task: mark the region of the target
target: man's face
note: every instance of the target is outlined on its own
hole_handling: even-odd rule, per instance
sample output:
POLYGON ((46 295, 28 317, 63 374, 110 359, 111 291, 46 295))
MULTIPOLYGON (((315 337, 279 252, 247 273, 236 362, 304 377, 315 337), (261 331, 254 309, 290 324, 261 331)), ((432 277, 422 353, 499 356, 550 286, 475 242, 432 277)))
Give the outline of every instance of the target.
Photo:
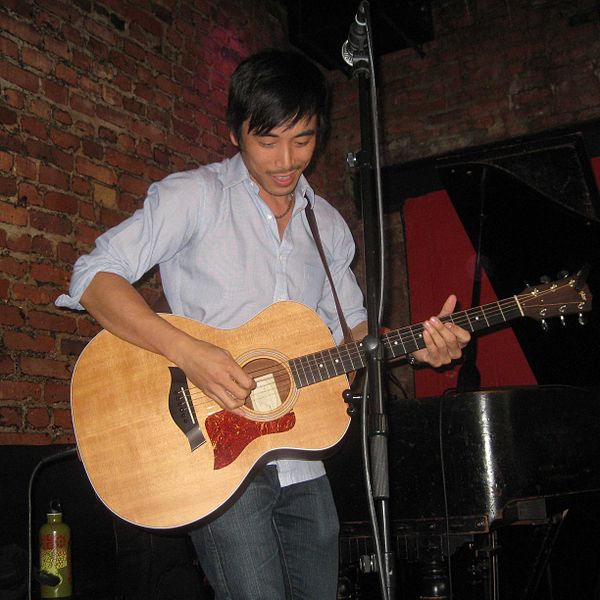
POLYGON ((292 126, 286 125, 278 126, 264 135, 258 135, 248 130, 248 120, 243 123, 241 139, 237 139, 233 133, 229 134, 233 144, 239 147, 245 164, 252 178, 259 186, 260 194, 263 199, 274 199, 288 195, 294 190, 301 175, 311 161, 316 146, 317 117, 313 116, 299 121, 292 126))

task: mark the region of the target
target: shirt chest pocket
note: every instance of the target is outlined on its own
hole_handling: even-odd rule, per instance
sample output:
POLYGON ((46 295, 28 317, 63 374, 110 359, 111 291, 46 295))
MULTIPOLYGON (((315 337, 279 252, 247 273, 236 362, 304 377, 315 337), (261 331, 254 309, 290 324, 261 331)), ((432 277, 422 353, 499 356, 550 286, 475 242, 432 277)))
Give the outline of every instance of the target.
POLYGON ((319 264, 304 263, 304 272, 302 286, 300 290, 300 296, 299 301, 312 309, 316 309, 324 294, 324 288, 326 276, 323 265, 319 264))

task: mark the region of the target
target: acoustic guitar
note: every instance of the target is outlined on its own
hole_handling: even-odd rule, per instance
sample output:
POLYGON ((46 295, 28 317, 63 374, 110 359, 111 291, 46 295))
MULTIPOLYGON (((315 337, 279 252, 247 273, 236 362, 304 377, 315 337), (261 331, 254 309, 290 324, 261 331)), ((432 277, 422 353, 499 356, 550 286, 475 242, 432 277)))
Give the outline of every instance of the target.
MULTIPOLYGON (((301 304, 285 301, 271 306, 237 329, 220 330, 180 316, 160 315, 174 326, 191 335, 227 349, 258 384, 243 408, 244 417, 225 411, 186 379, 185 373, 162 356, 130 344, 104 330, 88 343, 76 364, 71 383, 71 410, 79 453, 94 490, 105 505, 119 517, 131 523, 153 529, 175 528, 195 523, 224 508, 235 498, 254 467, 276 457, 318 457, 335 446, 343 437, 350 423, 342 394, 348 386, 346 374, 364 367, 365 353, 360 341, 335 347, 329 331, 317 314, 301 304)), ((540 320, 591 310, 591 295, 580 275, 529 288, 513 297, 452 314, 444 318, 474 333, 525 316, 540 320)), ((424 347, 422 323, 387 332, 381 339, 388 358, 399 357, 424 347)))

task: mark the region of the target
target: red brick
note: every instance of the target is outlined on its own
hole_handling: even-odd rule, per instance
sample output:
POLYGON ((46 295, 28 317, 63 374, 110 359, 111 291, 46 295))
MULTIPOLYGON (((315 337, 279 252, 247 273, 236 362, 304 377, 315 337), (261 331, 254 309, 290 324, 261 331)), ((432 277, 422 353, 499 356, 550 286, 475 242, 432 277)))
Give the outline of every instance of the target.
POLYGON ((101 126, 98 130, 98 137, 101 139, 113 144, 117 142, 117 133, 111 129, 101 126))
POLYGON ((53 337, 40 335, 41 336, 33 337, 27 334, 14 331, 6 331, 3 337, 4 343, 6 347, 12 350, 29 350, 35 352, 50 352, 54 350, 55 344, 53 337))
POLYGON ((9 427, 11 426, 22 427, 23 423, 23 412, 22 408, 12 407, 0 407, 0 427, 9 427))
POLYGON ((50 129, 50 139, 58 146, 64 149, 71 150, 76 150, 80 145, 80 138, 77 136, 67 132, 54 128, 50 129))
POLYGON ((36 254, 48 258, 55 258, 55 247, 54 242, 50 240, 44 236, 38 235, 33 238, 31 246, 31 250, 36 254))
POLYGON ((98 160, 102 160, 104 157, 104 147, 100 144, 90 139, 82 139, 82 149, 84 154, 89 158, 98 160))
POLYGON ((0 72, 3 78, 19 87, 34 93, 38 92, 40 80, 38 76, 21 68, 1 59, 0 60, 0 72))
POLYGON ((48 433, 34 433, 26 432, 12 433, 0 432, 0 445, 48 445, 53 441, 48 433))
POLYGON ((78 213, 78 198, 59 192, 48 192, 44 197, 44 206, 51 210, 72 215, 78 213))
POLYGON ((5 31, 12 34, 20 40, 23 40, 33 45, 37 45, 40 41, 40 35, 38 31, 28 23, 14 20, 6 13, 0 13, 0 31, 5 31))
POLYGON ((27 424, 34 428, 43 428, 47 427, 50 423, 50 416, 49 412, 47 408, 28 408, 25 415, 27 424))
MULTIPOLYGON (((93 60, 85 53, 74 50, 73 53, 72 65, 81 73, 89 73, 93 64, 93 60)), ((99 88, 99 84, 80 74, 79 85, 82 90, 96 90, 99 88)), ((97 92, 93 92, 98 96, 97 92)))
POLYGON ((74 229, 75 238, 81 243, 89 247, 93 246, 96 239, 102 232, 96 228, 88 226, 82 223, 76 223, 74 229))
MULTIPOLYGON (((15 371, 15 366, 12 358, 7 354, 2 354, 0 357, 0 373, 6 375, 13 375, 15 371)), ((0 305, 0 322, 1 324, 2 311, 3 307, 0 305)))
POLYGON ((118 89, 125 93, 129 94, 133 88, 133 82, 131 78, 122 72, 118 72, 114 79, 114 83, 118 89))
POLYGON ((151 158, 153 151, 153 147, 151 143, 147 141, 143 140, 137 144, 136 149, 136 153, 141 156, 147 158, 151 158))
POLYGON ((47 35, 44 39, 43 47, 51 54, 55 55, 61 58, 66 61, 71 61, 71 52, 68 44, 62 40, 55 36, 47 35))
POLYGON ((90 338, 94 336, 102 329, 97 322, 87 318, 81 318, 78 323, 78 331, 81 336, 85 338, 90 338))
POLYGON ((152 102, 154 98, 154 92, 152 88, 148 85, 139 83, 135 86, 134 91, 135 97, 144 99, 148 102, 152 102))
POLYGON ((33 181, 37 180, 38 174, 38 166, 37 162, 28 158, 21 156, 16 156, 16 174, 25 178, 33 181))
POLYGON ((34 118, 26 116, 21 117, 21 126, 22 130, 42 140, 46 140, 48 138, 47 125, 44 121, 34 118))
POLYGON ((56 256, 58 260, 68 264, 73 264, 80 254, 69 244, 61 242, 59 242, 56 249, 56 256))
POLYGON ((78 357, 87 343, 80 339, 71 339, 63 337, 60 342, 60 353, 65 356, 71 356, 78 357))
POLYGON ((69 274, 59 267, 47 264, 32 264, 31 266, 30 275, 34 280, 44 282, 52 282, 64 286, 69 278, 69 274))
POLYGON ((15 178, 12 176, 7 177, 0 177, 0 195, 11 197, 16 195, 17 191, 17 186, 15 178))
POLYGON ((0 272, 17 277, 21 277, 27 272, 28 268, 27 264, 18 260, 13 257, 9 256, 0 256, 0 272))
POLYGON ((129 192, 140 195, 145 195, 150 184, 145 180, 132 177, 128 175, 124 175, 119 178, 118 183, 119 187, 124 191, 129 192))
POLYGON ((41 206, 41 197, 36 186, 28 183, 21 183, 18 187, 18 192, 19 202, 26 206, 41 206))
POLYGON ((18 207, 6 202, 0 202, 0 222, 2 222, 14 225, 25 226, 27 223, 27 209, 18 207))
POLYGON ((76 71, 62 63, 58 63, 56 67, 55 72, 56 77, 61 80, 73 87, 77 86, 78 79, 78 75, 76 71))
POLYGON ((106 230, 120 223, 123 219, 123 215, 115 211, 105 207, 102 207, 100 214, 100 223, 106 230))
POLYGON ((73 175, 71 185, 71 191, 76 194, 81 198, 84 198, 90 195, 92 187, 90 182, 87 178, 75 176, 73 175))
POLYGON ((52 314, 33 310, 28 313, 29 325, 35 329, 58 332, 70 333, 74 333, 76 329, 76 323, 73 317, 52 314))
POLYGON ((52 233, 62 235, 69 235, 72 231, 72 223, 68 218, 60 215, 31 210, 30 213, 30 224, 32 228, 37 229, 46 233, 52 233))
POLYGON ((10 285, 10 283, 8 280, 0 278, 0 299, 7 300, 8 298, 8 293, 10 285))
POLYGON ((76 164, 77 172, 81 175, 92 177, 92 178, 107 184, 112 185, 116 184, 116 177, 113 170, 101 165, 96 164, 89 160, 83 157, 77 157, 76 164))
POLYGON ((52 157, 52 146, 34 139, 29 138, 25 142, 25 146, 27 155, 31 158, 38 159, 45 161, 51 161, 52 157))
POLYGON ((0 56, 11 57, 9 58, 18 59, 18 47, 15 43, 8 39, 4 37, 0 37, 0 56))
POLYGON ((23 63, 32 67, 36 70, 40 71, 45 74, 50 74, 52 71, 55 63, 49 59, 47 55, 41 53, 33 48, 27 47, 22 47, 22 59, 23 63))
POLYGON ((58 379, 70 379, 71 374, 68 368, 70 364, 65 361, 59 361, 46 358, 42 358, 22 357, 20 361, 21 370, 24 374, 35 376, 50 377, 58 379))
POLYGON ((45 403, 48 404, 64 403, 69 402, 70 394, 70 385, 63 383, 46 382, 44 385, 43 394, 45 403))
POLYGON ((79 132, 82 138, 85 137, 90 137, 94 136, 95 128, 91 123, 81 120, 77 120, 74 124, 73 130, 79 132))
POLYGON ((54 120, 60 123, 67 125, 72 125, 72 120, 71 116, 68 112, 58 109, 54 109, 53 114, 54 120))
POLYGON ((25 99, 24 95, 20 90, 12 89, 5 89, 4 94, 6 101, 7 106, 10 106, 14 108, 22 109, 25 103, 25 99))
POLYGON ((55 431, 52 440, 52 444, 58 444, 63 445, 68 444, 70 445, 75 444, 76 440, 74 435, 72 431, 55 431))
POLYGON ((92 36, 97 38, 106 44, 110 48, 116 47, 119 42, 119 37, 105 26, 103 23, 99 23, 90 19, 85 19, 85 30, 92 36))
POLYGON ((107 163, 124 171, 130 173, 142 175, 146 172, 145 163, 131 156, 128 156, 110 148, 106 149, 106 159, 107 163))
POLYGON ((23 326, 24 320, 19 308, 15 306, 5 305, 0 305, 0 324, 7 325, 23 326))
POLYGON ((79 215, 80 217, 89 221, 94 221, 96 218, 96 207, 94 203, 81 201, 79 204, 79 215))
POLYGON ((163 57, 156 55, 158 54, 150 53, 148 55, 148 62, 153 69, 162 73, 167 76, 170 74, 171 67, 171 63, 163 57))
POLYGON ((13 125, 17 123, 17 113, 13 110, 6 107, 0 107, 0 123, 6 125, 13 125))
POLYGON ((53 413, 53 421, 55 426, 64 429, 73 430, 73 424, 71 415, 71 411, 67 409, 58 408, 54 408, 53 413))
POLYGON ((6 247, 13 252, 27 253, 31 251, 32 240, 30 235, 26 234, 19 235, 11 236, 7 239, 6 247))
POLYGON ((132 127, 132 118, 128 114, 105 106, 99 105, 96 108, 96 113, 99 119, 118 126, 124 129, 128 129, 132 127))
POLYGON ((117 51, 113 49, 110 53, 109 59, 111 64, 115 66, 118 72, 123 72, 131 76, 134 76, 136 71, 136 62, 126 55, 121 52, 117 51))
POLYGON ((48 79, 44 79, 42 82, 42 88, 47 98, 53 102, 66 106, 69 104, 69 89, 62 84, 60 84, 48 79))
POLYGON ((52 295, 49 289, 36 286, 38 285, 30 285, 19 282, 15 282, 13 285, 13 296, 15 300, 24 300, 32 302, 34 304, 44 306, 49 304, 52 300, 52 295))
POLYGON ((77 94, 72 92, 70 95, 70 105, 72 109, 85 115, 92 117, 95 115, 96 109, 95 103, 77 94))

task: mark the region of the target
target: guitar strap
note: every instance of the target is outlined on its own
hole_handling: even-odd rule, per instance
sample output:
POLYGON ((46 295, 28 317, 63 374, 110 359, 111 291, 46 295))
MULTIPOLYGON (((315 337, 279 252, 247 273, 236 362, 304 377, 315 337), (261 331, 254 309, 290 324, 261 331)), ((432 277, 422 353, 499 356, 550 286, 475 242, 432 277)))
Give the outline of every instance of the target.
POLYGON ((344 342, 348 343, 353 341, 353 337, 343 314, 331 274, 325 256, 315 216, 310 201, 307 200, 307 205, 305 210, 308 222, 326 273, 331 286, 336 308, 338 313, 338 317, 341 325, 344 336, 344 342))

